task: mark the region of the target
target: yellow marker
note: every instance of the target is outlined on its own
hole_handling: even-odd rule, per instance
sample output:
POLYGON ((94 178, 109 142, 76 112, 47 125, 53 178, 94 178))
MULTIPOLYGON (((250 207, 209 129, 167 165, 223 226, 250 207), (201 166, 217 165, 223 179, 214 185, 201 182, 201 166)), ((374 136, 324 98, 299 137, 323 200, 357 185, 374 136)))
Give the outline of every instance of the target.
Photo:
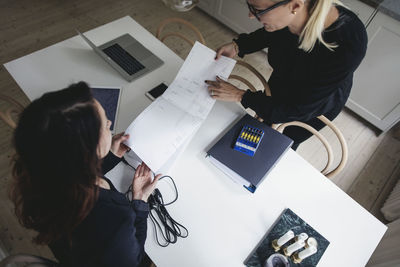
POLYGON ((245 134, 244 131, 243 133, 242 131, 241 138, 243 138, 245 134))
POLYGON ((260 139, 260 137, 257 137, 256 143, 257 142, 258 143, 260 139))

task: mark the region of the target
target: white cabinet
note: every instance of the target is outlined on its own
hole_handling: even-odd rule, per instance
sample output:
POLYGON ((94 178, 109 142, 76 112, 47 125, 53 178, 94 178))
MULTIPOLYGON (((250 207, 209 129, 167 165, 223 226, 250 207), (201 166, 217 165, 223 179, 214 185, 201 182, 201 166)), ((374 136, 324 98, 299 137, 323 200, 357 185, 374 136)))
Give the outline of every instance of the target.
POLYGON ((204 11, 211 15, 211 16, 215 16, 215 14, 216 6, 218 1, 216 0, 200 0, 197 6, 204 11))
POLYGON ((383 131, 390 129, 394 124, 400 120, 400 21, 379 12, 372 19, 367 28, 369 42, 366 56, 354 75, 354 82, 351 94, 346 106, 383 131))
POLYGON ((359 1, 349 0, 342 0, 342 3, 357 15, 364 25, 367 25, 375 10, 371 7, 359 1))
MULTIPOLYGON (((217 19, 229 27, 236 32, 239 33, 251 32, 262 27, 262 25, 255 19, 250 19, 248 16, 249 12, 247 7, 246 0, 200 0, 198 7, 209 14, 217 19)), ((373 8, 359 1, 349 0, 341 1, 354 12, 358 15, 362 22, 366 25, 369 20, 374 12, 373 8)))
POLYGON ((246 33, 251 32, 262 27, 262 25, 255 19, 250 19, 248 15, 249 13, 247 5, 245 0, 200 0, 199 5, 200 8, 226 25, 236 32, 239 33, 246 33))

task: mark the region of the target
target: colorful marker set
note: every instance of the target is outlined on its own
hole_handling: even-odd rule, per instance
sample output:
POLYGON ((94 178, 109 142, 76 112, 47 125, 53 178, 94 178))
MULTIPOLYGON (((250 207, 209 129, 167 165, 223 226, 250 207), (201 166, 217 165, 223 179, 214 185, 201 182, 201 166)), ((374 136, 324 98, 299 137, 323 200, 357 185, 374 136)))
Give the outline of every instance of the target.
POLYGON ((234 148, 236 150, 246 154, 252 156, 254 155, 259 145, 264 134, 264 131, 253 127, 248 126, 244 126, 241 131, 238 138, 237 139, 234 148))

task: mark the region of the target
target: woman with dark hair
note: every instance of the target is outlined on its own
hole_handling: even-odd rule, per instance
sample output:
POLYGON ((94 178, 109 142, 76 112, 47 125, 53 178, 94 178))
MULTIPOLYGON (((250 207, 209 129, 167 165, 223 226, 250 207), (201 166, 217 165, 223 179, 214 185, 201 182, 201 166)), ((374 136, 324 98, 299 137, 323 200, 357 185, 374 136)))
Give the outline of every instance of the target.
POLYGON ((133 190, 133 200, 129 201, 124 195, 116 190, 111 181, 102 175, 118 164, 128 148, 121 143, 130 137, 122 134, 111 137, 110 127, 111 123, 107 118, 103 108, 93 97, 87 83, 81 82, 62 90, 48 93, 33 101, 22 113, 14 135, 14 142, 16 153, 13 168, 14 183, 11 192, 11 198, 15 205, 15 212, 22 225, 39 233, 33 240, 39 244, 49 245, 62 266, 137 266, 143 257, 147 228, 147 218, 149 211, 148 198, 154 189, 160 175, 156 176, 152 181, 149 168, 143 163, 137 168, 132 182, 133 190))

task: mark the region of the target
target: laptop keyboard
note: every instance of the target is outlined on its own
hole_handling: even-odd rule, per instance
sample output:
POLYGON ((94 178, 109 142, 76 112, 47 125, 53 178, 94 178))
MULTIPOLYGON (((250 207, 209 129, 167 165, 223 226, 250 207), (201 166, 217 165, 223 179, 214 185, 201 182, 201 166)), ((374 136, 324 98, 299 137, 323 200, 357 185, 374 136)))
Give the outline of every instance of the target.
POLYGON ((111 46, 104 49, 103 50, 104 53, 108 56, 124 70, 130 75, 131 75, 145 68, 142 64, 126 51, 119 45, 115 44, 111 46))

